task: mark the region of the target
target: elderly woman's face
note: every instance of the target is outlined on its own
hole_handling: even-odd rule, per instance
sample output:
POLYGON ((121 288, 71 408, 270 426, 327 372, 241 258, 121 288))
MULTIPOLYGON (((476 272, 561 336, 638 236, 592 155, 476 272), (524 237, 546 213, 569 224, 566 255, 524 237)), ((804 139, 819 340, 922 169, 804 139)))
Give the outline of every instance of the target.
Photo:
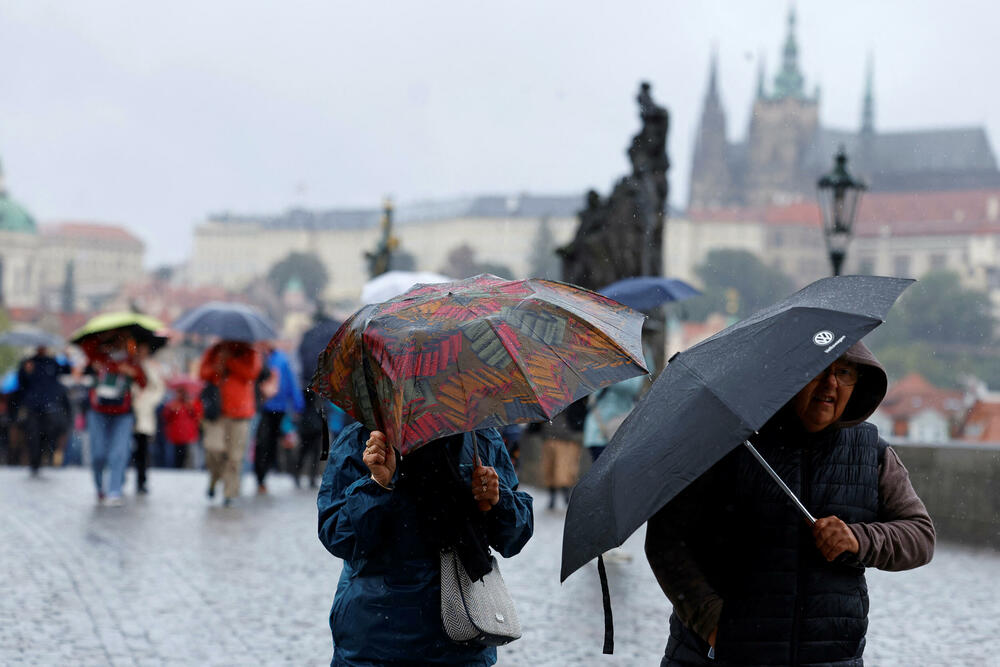
POLYGON ((839 359, 808 383, 792 400, 795 412, 805 429, 810 432, 817 432, 836 422, 842 415, 853 392, 858 376, 858 369, 856 363, 839 359))

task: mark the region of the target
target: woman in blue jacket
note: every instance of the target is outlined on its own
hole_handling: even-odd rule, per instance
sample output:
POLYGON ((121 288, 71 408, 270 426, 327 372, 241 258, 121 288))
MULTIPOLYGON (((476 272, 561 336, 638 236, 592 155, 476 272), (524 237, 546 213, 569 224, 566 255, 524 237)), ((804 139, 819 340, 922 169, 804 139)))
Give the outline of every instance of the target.
POLYGON ((496 661, 496 648, 455 644, 443 631, 440 614, 439 550, 452 546, 473 580, 489 571, 489 546, 506 558, 518 554, 533 532, 532 498, 517 489, 519 483, 501 439, 494 428, 438 439, 399 459, 380 431, 369 432, 356 423, 343 430, 332 448, 318 497, 319 539, 331 553, 345 561, 329 619, 334 642, 333 666, 448 664, 453 665, 493 665, 496 661), (482 462, 476 467, 475 450, 482 462))

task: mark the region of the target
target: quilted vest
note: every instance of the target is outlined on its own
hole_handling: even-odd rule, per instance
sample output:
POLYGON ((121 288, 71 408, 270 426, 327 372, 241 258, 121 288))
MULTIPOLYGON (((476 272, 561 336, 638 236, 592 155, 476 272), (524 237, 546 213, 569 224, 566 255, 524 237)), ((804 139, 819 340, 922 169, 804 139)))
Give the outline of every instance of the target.
MULTIPOLYGON (((816 548, 809 526, 760 464, 742 448, 723 461, 733 485, 720 492, 722 520, 714 529, 719 533, 705 543, 706 571, 724 601, 716 642, 715 660, 704 664, 799 665, 862 665, 869 604, 863 567, 856 563, 828 563, 816 548)), ((873 425, 865 424, 814 435, 776 431, 756 438, 755 446, 815 517, 838 516, 847 523, 876 521, 878 508, 878 467, 886 445, 873 425)), ((672 644, 705 645, 672 617, 672 644)))

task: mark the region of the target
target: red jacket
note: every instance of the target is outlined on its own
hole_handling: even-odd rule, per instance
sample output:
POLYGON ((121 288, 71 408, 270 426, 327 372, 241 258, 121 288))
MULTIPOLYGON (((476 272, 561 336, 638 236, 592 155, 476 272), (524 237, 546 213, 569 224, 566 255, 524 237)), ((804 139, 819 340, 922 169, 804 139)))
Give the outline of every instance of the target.
POLYGON ((200 399, 194 398, 193 402, 184 402, 179 398, 175 398, 164 406, 163 412, 166 438, 172 445, 186 445, 197 441, 199 437, 199 428, 203 413, 203 408, 200 399))
POLYGON ((262 367, 262 355, 254 348, 246 343, 224 341, 213 346, 206 351, 201 362, 200 379, 220 386, 222 416, 239 419, 252 418, 256 411, 256 402, 254 392, 254 385, 262 367), (227 358, 221 364, 223 355, 227 358))

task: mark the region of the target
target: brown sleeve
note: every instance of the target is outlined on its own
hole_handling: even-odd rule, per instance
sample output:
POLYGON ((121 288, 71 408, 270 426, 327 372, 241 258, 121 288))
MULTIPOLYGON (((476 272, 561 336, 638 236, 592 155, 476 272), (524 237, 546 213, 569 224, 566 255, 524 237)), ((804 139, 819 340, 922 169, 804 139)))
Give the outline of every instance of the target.
POLYGON ((645 543, 645 554, 652 570, 661 588, 671 603, 676 614, 683 624, 692 630, 707 642, 710 634, 718 625, 723 605, 723 600, 709 582, 684 539, 685 528, 690 524, 699 522, 698 503, 687 503, 680 497, 655 514, 648 522, 645 543))
POLYGON ((893 449, 887 446, 879 474, 879 516, 877 522, 848 524, 859 543, 858 559, 866 566, 889 571, 898 571, 915 568, 928 563, 933 555, 936 536, 933 523, 923 503, 913 489, 906 469, 893 449))

